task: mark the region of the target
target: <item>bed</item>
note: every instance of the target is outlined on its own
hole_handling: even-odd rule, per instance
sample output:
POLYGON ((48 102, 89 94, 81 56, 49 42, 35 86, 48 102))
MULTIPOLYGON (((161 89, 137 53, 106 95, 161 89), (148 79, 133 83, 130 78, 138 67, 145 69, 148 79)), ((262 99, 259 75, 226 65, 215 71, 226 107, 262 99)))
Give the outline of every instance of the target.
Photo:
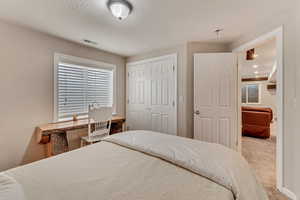
POLYGON ((247 163, 239 154, 220 145, 207 143, 194 140, 147 131, 130 131, 105 138, 99 143, 54 157, 16 168, 0 173, 0 199, 29 200, 144 200, 172 200, 176 199, 189 200, 267 200, 268 198, 263 188, 257 181, 247 163))

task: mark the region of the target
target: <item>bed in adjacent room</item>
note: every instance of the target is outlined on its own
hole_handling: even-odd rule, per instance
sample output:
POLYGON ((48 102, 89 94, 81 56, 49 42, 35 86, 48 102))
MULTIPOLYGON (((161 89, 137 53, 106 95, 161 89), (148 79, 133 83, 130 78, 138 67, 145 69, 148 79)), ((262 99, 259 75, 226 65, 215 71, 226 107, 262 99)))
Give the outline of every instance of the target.
POLYGON ((267 195, 256 179, 245 160, 237 153, 220 145, 206 143, 194 140, 145 131, 131 131, 107 137, 99 143, 77 150, 0 173, 0 199, 29 200, 106 200, 172 200, 176 199, 193 200, 268 200, 267 195))

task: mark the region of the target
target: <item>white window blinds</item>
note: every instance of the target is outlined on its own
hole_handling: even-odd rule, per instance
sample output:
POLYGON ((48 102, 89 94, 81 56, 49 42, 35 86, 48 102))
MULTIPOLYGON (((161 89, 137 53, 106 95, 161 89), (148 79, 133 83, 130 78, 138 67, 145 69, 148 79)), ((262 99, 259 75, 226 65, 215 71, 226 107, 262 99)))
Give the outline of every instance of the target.
POLYGON ((103 106, 113 106, 113 70, 102 69, 85 67, 71 64, 63 63, 58 63, 57 74, 57 116, 58 120, 70 117, 75 114, 79 115, 83 115, 87 114, 88 110, 88 105, 94 103, 99 104, 103 106))

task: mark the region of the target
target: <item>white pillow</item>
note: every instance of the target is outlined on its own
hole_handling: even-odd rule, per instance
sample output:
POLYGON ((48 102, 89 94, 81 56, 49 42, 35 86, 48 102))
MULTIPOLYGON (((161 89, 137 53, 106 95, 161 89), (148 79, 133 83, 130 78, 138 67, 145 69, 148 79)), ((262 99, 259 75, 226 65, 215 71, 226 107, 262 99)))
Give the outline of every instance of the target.
POLYGON ((22 186, 14 179, 13 178, 3 174, 0 174, 0 200, 26 200, 22 186))

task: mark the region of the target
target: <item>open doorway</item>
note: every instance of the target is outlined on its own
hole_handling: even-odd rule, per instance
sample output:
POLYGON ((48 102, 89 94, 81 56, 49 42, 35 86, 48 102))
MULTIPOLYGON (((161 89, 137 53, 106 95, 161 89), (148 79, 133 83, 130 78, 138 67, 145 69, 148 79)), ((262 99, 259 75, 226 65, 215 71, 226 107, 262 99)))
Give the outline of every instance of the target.
POLYGON ((282 43, 282 27, 246 44, 234 50, 238 55, 239 73, 239 93, 238 98, 240 110, 238 117, 241 123, 239 144, 243 155, 248 161, 254 170, 260 182, 263 184, 267 191, 270 199, 276 199, 283 200, 288 199, 276 189, 282 191, 283 169, 283 148, 282 144, 283 140, 283 131, 282 127, 283 121, 282 115, 283 111, 283 86, 282 43))

